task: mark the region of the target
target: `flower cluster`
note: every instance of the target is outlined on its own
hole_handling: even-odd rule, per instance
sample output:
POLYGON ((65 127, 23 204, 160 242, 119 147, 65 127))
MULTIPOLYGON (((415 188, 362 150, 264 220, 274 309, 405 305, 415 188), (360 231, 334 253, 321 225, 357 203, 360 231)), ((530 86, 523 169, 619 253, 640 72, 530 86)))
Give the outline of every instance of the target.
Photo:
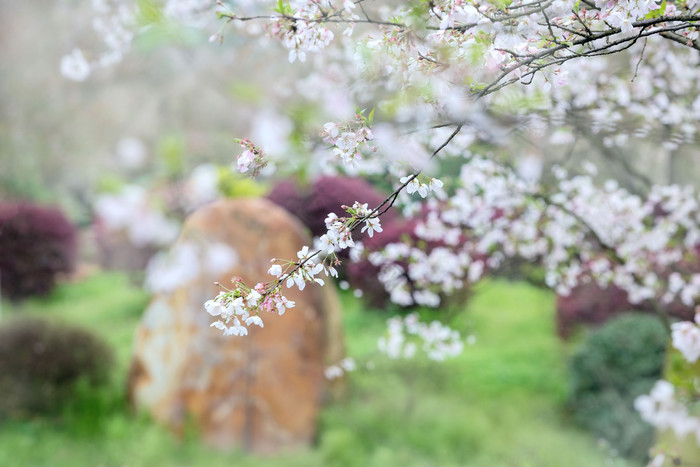
POLYGON ((146 246, 150 245, 159 246, 167 245, 174 241, 179 232, 179 224, 175 221, 168 218, 161 212, 153 207, 149 201, 148 193, 142 188, 134 185, 129 185, 117 194, 107 194, 99 196, 96 201, 94 207, 97 217, 108 230, 125 232, 127 237, 132 244, 138 246, 146 246))
MULTIPOLYGON (((289 51, 288 57, 291 64, 298 59, 301 63, 306 61, 306 52, 317 52, 329 45, 334 38, 334 33, 326 26, 326 19, 333 18, 337 21, 341 19, 350 22, 358 17, 351 12, 356 7, 352 0, 343 0, 341 5, 337 5, 335 1, 325 0, 297 0, 290 3, 280 2, 276 11, 281 15, 273 20, 270 30, 271 34, 280 40, 289 51)), ((351 26, 346 29, 348 35, 353 31, 351 26)))
POLYGON ((244 173, 250 172, 250 177, 256 177, 267 164, 267 161, 264 157, 262 149, 247 139, 237 139, 236 142, 238 142, 243 150, 243 153, 237 157, 237 172, 244 173))
POLYGON ((680 351, 686 360, 691 363, 696 362, 700 356, 700 327, 697 326, 700 324, 700 310, 696 310, 695 323, 686 321, 672 324, 671 329, 672 343, 673 347, 680 351))
POLYGON ((403 244, 388 245, 383 252, 372 253, 370 261, 381 268, 380 278, 397 303, 439 304, 436 291, 449 291, 461 288, 465 280, 477 281, 485 270, 498 267, 506 258, 517 257, 540 262, 544 266, 546 283, 563 296, 579 284, 594 280, 601 287, 614 285, 624 290, 633 304, 653 300, 666 305, 678 300, 690 306, 700 297, 700 276, 684 264, 698 264, 697 246, 700 242, 700 203, 697 193, 690 187, 653 187, 646 200, 628 192, 611 180, 598 187, 587 174, 569 178, 563 169, 553 170, 558 181, 552 192, 542 192, 533 183, 520 179, 515 172, 493 160, 474 155, 464 166, 457 191, 443 202, 429 203, 429 209, 415 231, 426 241, 443 241, 445 246, 431 251, 403 244), (424 289, 409 292, 408 279, 413 288, 424 289))
POLYGON ((430 178, 429 182, 425 183, 419 180, 418 176, 405 176, 400 179, 400 183, 406 184, 406 193, 411 194, 417 192, 422 198, 426 198, 430 191, 441 193, 441 189, 444 185, 441 180, 434 178, 430 178))
POLYGON ((271 286, 259 283, 253 288, 249 288, 239 279, 234 279, 234 289, 227 289, 211 300, 205 302, 205 308, 210 315, 219 319, 210 325, 222 331, 224 335, 244 336, 249 334, 246 326, 255 325, 264 327, 263 321, 259 314, 261 311, 283 315, 286 310, 295 306, 295 302, 288 299, 281 294, 278 283, 271 286))
POLYGON ((682 438, 689 434, 694 434, 699 443, 700 441, 700 418, 690 414, 685 404, 678 400, 674 387, 671 383, 661 380, 656 382, 649 395, 643 395, 638 397, 634 403, 636 409, 640 414, 643 420, 662 430, 668 429, 672 429, 678 437, 682 438))
MULTIPOLYGON (((352 236, 353 229, 360 224, 363 224, 361 233, 367 232, 368 237, 373 237, 374 233, 383 231, 380 221, 374 210, 370 209, 367 203, 360 203, 356 201, 351 207, 342 206, 351 216, 339 218, 335 213, 329 213, 325 221, 327 231, 319 239, 317 244, 320 252, 335 258, 336 263, 338 262, 335 252, 356 246, 352 236)), ((331 272, 337 278, 337 274, 333 268, 331 272)))
MULTIPOLYGON (((266 284, 259 283, 250 290, 240 279, 234 282, 234 289, 220 294, 217 298, 219 302, 227 304, 239 297, 249 297, 248 290, 255 293, 253 301, 247 299, 242 302, 235 302, 250 315, 257 314, 257 310, 262 309, 276 311, 281 315, 291 302, 279 292, 283 283, 288 288, 296 287, 303 291, 307 283, 316 283, 323 286, 325 282, 318 275, 323 271, 327 276, 338 277, 338 273, 335 267, 341 263, 335 252, 355 246, 352 236, 352 230, 363 223, 362 232, 366 231, 371 236, 376 232, 381 232, 382 228, 378 218, 366 203, 355 202, 351 207, 343 206, 350 216, 341 218, 331 212, 326 219, 327 232, 318 241, 319 248, 312 253, 307 245, 297 252, 297 260, 272 259, 273 264, 267 272, 276 279, 266 284), (318 263, 316 257, 322 258, 318 263)), ((225 327, 234 316, 230 315, 229 320, 216 325, 228 335, 246 335, 240 332, 234 332, 225 327)))
POLYGON ((403 318, 397 317, 392 318, 387 321, 387 336, 380 338, 378 342, 378 350, 392 359, 404 358, 409 359, 413 357, 420 348, 430 360, 440 361, 457 356, 462 352, 464 345, 458 332, 437 321, 433 321, 429 324, 420 321, 417 313, 412 313, 403 318))
POLYGON ((323 141, 334 146, 333 153, 341 159, 344 164, 357 164, 359 159, 361 159, 360 150, 363 143, 371 150, 373 149, 368 142, 374 139, 374 134, 372 130, 368 125, 368 121, 360 115, 354 124, 346 124, 342 125, 337 123, 331 122, 324 124, 323 129, 320 135, 323 141))
POLYGON ((60 66, 61 74, 68 79, 75 81, 83 81, 88 78, 93 69, 108 67, 121 61, 126 53, 130 50, 135 34, 134 30, 136 26, 135 14, 136 6, 131 7, 119 1, 111 0, 92 0, 91 4, 95 15, 92 25, 94 31, 102 40, 105 50, 98 53, 95 59, 90 61, 80 49, 76 49, 62 58, 60 66))
POLYGON ((357 368, 357 364, 355 360, 351 357, 346 357, 337 364, 333 365, 327 367, 324 372, 326 379, 331 380, 336 379, 341 377, 345 374, 356 370, 357 368))
POLYGON ((323 263, 315 263, 312 259, 313 254, 310 254, 308 246, 304 246, 301 250, 297 252, 298 262, 292 263, 294 270, 288 274, 282 274, 279 265, 274 265, 270 268, 269 273, 274 276, 279 277, 279 281, 286 281, 287 288, 292 288, 295 284, 299 290, 304 290, 306 282, 314 282, 320 285, 324 285, 324 281, 316 276, 325 269, 323 263))
POLYGON ((289 49, 289 53, 288 58, 290 63, 295 61, 306 62, 306 52, 316 52, 330 44, 334 37, 333 32, 320 22, 310 22, 300 19, 291 19, 283 18, 274 23, 271 29, 271 33, 276 37, 280 39, 283 45, 289 49))
POLYGON ((169 293, 203 275, 214 279, 235 267, 238 261, 238 253, 228 245, 221 243, 215 243, 204 245, 189 241, 177 243, 169 252, 162 252, 151 258, 147 266, 145 284, 146 288, 154 293, 169 293))

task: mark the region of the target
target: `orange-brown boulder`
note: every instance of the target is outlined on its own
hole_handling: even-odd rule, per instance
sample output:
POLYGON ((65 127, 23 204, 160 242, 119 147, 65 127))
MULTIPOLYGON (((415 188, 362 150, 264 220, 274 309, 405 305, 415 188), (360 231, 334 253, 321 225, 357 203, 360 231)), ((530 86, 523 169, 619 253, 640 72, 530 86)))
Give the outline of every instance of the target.
POLYGON ((168 293, 155 295, 144 314, 136 336, 128 392, 135 407, 149 411, 156 420, 179 432, 193 422, 206 442, 221 448, 240 447, 260 454, 309 444, 315 438, 317 419, 326 387, 323 368, 342 359, 343 351, 339 299, 331 287, 307 286, 305 290, 285 289, 285 295, 297 304, 284 315, 264 314, 264 328, 250 327, 248 337, 223 336, 220 331, 210 327, 213 318, 205 312, 203 304, 219 292, 215 279, 225 286, 233 276, 240 276, 248 285, 272 279, 267 273, 271 258, 296 258, 296 252, 310 241, 300 222, 275 204, 263 199, 223 200, 203 207, 188 218, 178 243, 225 244, 236 250, 238 259, 234 267, 215 278, 202 274, 168 293))

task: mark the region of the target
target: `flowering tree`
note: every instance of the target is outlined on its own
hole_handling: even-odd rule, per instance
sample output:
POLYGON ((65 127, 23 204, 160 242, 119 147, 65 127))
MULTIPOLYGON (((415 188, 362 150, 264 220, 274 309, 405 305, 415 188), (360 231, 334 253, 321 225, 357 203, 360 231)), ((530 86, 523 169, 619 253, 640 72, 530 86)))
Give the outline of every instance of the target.
MULTIPOLYGON (((282 314, 295 305, 284 296, 284 289, 324 283, 321 274, 335 276, 339 250, 351 248, 355 257, 362 255, 362 246, 352 238, 354 230, 381 235, 381 215, 394 204, 408 213, 422 213, 415 233, 422 239, 441 243, 427 252, 417 245, 393 244, 368 258, 381 270, 379 277, 396 303, 438 306, 442 296, 479 280, 485 272, 516 256, 543 264, 547 284, 563 295, 584 281, 626 290, 632 303, 648 302, 664 317, 666 306, 677 301, 694 308, 699 296, 700 205, 693 187, 644 185, 644 189, 632 193, 613 180, 597 185, 595 167, 586 162, 576 174, 554 166, 552 183, 540 183, 541 163, 502 152, 501 146, 514 131, 536 144, 548 137, 552 143, 571 142, 576 131, 587 133, 609 154, 636 141, 655 140, 669 153, 695 140, 700 115, 698 27, 700 2, 643 0, 440 0, 403 2, 356 0, 239 1, 230 3, 168 0, 149 12, 195 26, 213 9, 222 23, 210 41, 222 41, 230 34, 255 37, 271 55, 282 45, 291 71, 277 91, 283 100, 293 93, 319 109, 301 146, 313 166, 354 174, 380 174, 393 181, 394 191, 376 207, 348 200, 344 217, 328 215, 325 234, 290 259, 274 259, 269 271, 271 280, 249 285, 238 281, 205 304, 207 311, 218 319, 213 325, 229 335, 246 335, 248 325, 263 326, 263 312, 282 314)), ((114 7, 101 0, 95 9, 112 20, 100 22, 107 47, 92 62, 78 49, 63 58, 62 73, 75 80, 85 80, 93 69, 115 62, 143 27, 144 8, 114 7)), ((673 389, 663 382, 638 406, 646 420, 700 436, 700 424, 682 404, 672 403, 673 389)), ((270 142, 241 139, 236 169, 254 175, 293 163, 270 142)), ((700 354, 700 330, 695 323, 673 323, 673 344, 691 362, 700 354)), ((399 355, 404 327, 413 335, 427 335, 418 324, 392 321, 389 339, 382 344, 389 354, 399 355)), ((445 348, 453 349, 454 335, 440 329, 445 348)))

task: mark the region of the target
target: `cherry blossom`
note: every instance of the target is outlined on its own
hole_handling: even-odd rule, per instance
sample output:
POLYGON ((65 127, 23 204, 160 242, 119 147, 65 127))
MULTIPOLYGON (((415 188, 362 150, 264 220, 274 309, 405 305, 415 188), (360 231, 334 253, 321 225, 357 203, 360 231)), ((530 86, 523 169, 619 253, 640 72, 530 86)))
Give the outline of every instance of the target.
POLYGON ((695 319, 695 323, 691 322, 679 322, 671 325, 672 345, 679 350, 687 361, 693 363, 697 361, 700 356, 700 327, 696 324, 700 322, 700 314, 696 314, 695 319))
POLYGON ((64 56, 61 60, 61 74, 65 77, 74 81, 83 81, 88 78, 91 72, 91 66, 87 61, 83 53, 80 49, 75 49, 69 54, 64 56))
POLYGON ((411 313, 404 318, 394 317, 387 321, 387 335, 379 339, 378 350, 392 359, 405 358, 409 359, 415 356, 418 350, 422 350, 429 359, 439 361, 459 355, 462 351, 464 346, 459 333, 437 321, 433 321, 429 324, 419 321, 417 313, 411 313))
POLYGON ((638 397, 634 402, 635 407, 643 419, 653 425, 661 429, 672 429, 678 437, 683 438, 689 434, 694 434, 699 443, 700 441, 700 418, 690 414, 687 408, 682 402, 677 399, 677 395, 673 385, 667 381, 661 380, 656 382, 649 395, 643 395, 638 397))
MULTIPOLYGON (((700 199, 693 187, 646 185, 637 193, 613 180, 599 180, 589 165, 571 173, 558 166, 546 171, 537 155, 505 157, 483 148, 496 147, 520 126, 534 140, 568 144, 580 134, 614 153, 634 139, 659 142, 668 154, 696 141, 700 111, 699 2, 564 0, 495 2, 484 0, 437 0, 429 2, 389 2, 298 0, 287 2, 237 2, 230 8, 220 4, 217 13, 223 26, 213 37, 222 41, 226 29, 245 36, 273 38, 292 66, 310 70, 306 77, 288 88, 323 108, 304 147, 324 170, 379 174, 394 183, 395 189, 380 206, 349 205, 343 217, 328 215, 325 233, 316 242, 316 248, 303 247, 294 259, 277 259, 268 271, 274 280, 250 287, 237 280, 205 308, 218 319, 213 326, 230 335, 247 335, 249 325, 262 325, 261 310, 282 314, 292 304, 281 294, 282 287, 303 289, 308 283, 325 284, 319 274, 335 275, 340 250, 350 249, 353 257, 362 254, 352 235, 357 228, 371 236, 382 234, 381 214, 394 204, 406 214, 420 214, 415 244, 390 244, 383 251, 367 253, 394 302, 439 307, 442 297, 476 281, 508 259, 518 257, 543 265, 546 284, 562 295, 584 282, 619 286, 634 303, 648 302, 661 309, 677 301, 691 307, 700 301, 700 275, 690 267, 699 264, 700 199), (457 169, 444 181, 431 176, 449 158, 457 169), (336 106, 343 115, 356 103, 355 120, 333 121, 336 106), (609 56, 616 56, 624 66, 614 66, 609 56), (376 115, 358 109, 377 108, 376 115)), ((135 8, 95 0, 96 30, 103 38, 104 50, 74 51, 61 62, 63 75, 84 81, 100 67, 119 61, 142 26, 133 21, 135 8)), ((422 338, 424 351, 437 360, 461 351, 458 339, 439 324, 419 324, 411 320, 393 320, 380 347, 396 358, 416 354, 419 345, 410 339, 422 338)), ((644 417, 660 426, 679 426, 678 433, 696 432, 696 417, 689 417, 668 383, 658 383, 650 396, 637 404, 644 417)), ((687 360, 697 361, 700 336, 696 322, 673 323, 672 342, 687 360)), ((233 169, 255 177, 268 163, 262 148, 245 138, 233 169)), ((207 2, 167 1, 165 12, 182 24, 192 24, 207 2)), ((112 205, 113 225, 126 225, 118 219, 129 216, 112 205)))

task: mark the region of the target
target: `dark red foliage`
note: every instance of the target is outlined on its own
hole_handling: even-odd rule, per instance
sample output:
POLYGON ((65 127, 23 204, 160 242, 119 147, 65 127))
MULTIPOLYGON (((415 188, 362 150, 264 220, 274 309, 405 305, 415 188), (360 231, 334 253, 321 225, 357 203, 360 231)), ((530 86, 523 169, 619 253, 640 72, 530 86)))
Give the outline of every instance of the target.
MULTIPOLYGON (((266 197, 281 206, 301 220, 303 224, 307 226, 314 237, 318 237, 326 233, 325 219, 331 211, 340 217, 346 217, 347 213, 341 206, 346 205, 351 205, 356 201, 362 203, 367 203, 370 208, 378 207, 387 197, 378 191, 370 184, 363 179, 339 176, 323 176, 316 180, 310 188, 304 189, 297 186, 294 182, 287 180, 279 182, 266 197)), ((337 253, 342 265, 338 269, 341 278, 346 278, 349 259, 347 249, 337 253)), ((382 225, 397 218, 397 212, 393 207, 381 216, 382 225)), ((357 228, 353 233, 354 241, 365 241, 371 238, 361 232, 361 228, 357 228)))
POLYGON ((292 180, 283 180, 276 184, 267 196, 267 198, 297 217, 307 227, 309 223, 307 214, 308 202, 308 194, 297 186, 292 180))
MULTIPOLYGON (((593 282, 574 288, 568 296, 561 296, 557 297, 556 315, 558 332, 561 337, 566 338, 570 337, 577 327, 584 325, 600 325, 612 318, 625 312, 634 311, 645 313, 655 313, 653 305, 649 303, 631 304, 625 291, 617 287, 613 286, 603 289, 593 282)), ((692 307, 686 306, 679 302, 675 302, 665 307, 665 311, 672 316, 686 320, 692 320, 694 312, 692 307)))
POLYGON ((43 295, 49 292, 55 284, 58 274, 71 272, 75 266, 77 242, 77 233, 75 228, 59 210, 26 203, 17 204, 0 204, 0 277, 3 295, 13 300, 35 295, 43 295))
POLYGON ((58 411, 76 395, 76 385, 81 379, 93 387, 107 382, 114 360, 112 351, 102 340, 89 331, 67 325, 34 318, 27 318, 3 324, 0 329, 0 419, 10 416, 15 417, 48 414, 58 411))
MULTIPOLYGON (((341 217, 347 216, 341 205, 351 205, 355 202, 367 203, 369 208, 373 208, 379 205, 386 199, 386 195, 378 191, 370 184, 363 179, 337 176, 324 176, 316 180, 313 185, 308 200, 308 205, 306 210, 307 224, 315 237, 322 235, 326 232, 325 221, 327 215, 332 212, 341 217)), ((398 216, 393 208, 381 216, 382 224, 390 222, 398 216)), ((365 236, 357 232, 354 238, 364 240, 365 236)))
MULTIPOLYGON (((266 197, 299 218, 310 230, 313 236, 321 236, 326 232, 325 221, 328 214, 332 212, 341 217, 348 215, 341 206, 351 205, 356 201, 367 204, 372 209, 385 200, 386 196, 378 191, 370 184, 362 179, 342 176, 323 176, 316 180, 310 188, 302 189, 293 182, 288 180, 280 181, 266 197)), ((396 210, 392 208, 381 217, 382 223, 388 222, 397 217, 396 210)), ((358 229, 355 234, 355 239, 363 239, 365 235, 360 234, 358 229)))

